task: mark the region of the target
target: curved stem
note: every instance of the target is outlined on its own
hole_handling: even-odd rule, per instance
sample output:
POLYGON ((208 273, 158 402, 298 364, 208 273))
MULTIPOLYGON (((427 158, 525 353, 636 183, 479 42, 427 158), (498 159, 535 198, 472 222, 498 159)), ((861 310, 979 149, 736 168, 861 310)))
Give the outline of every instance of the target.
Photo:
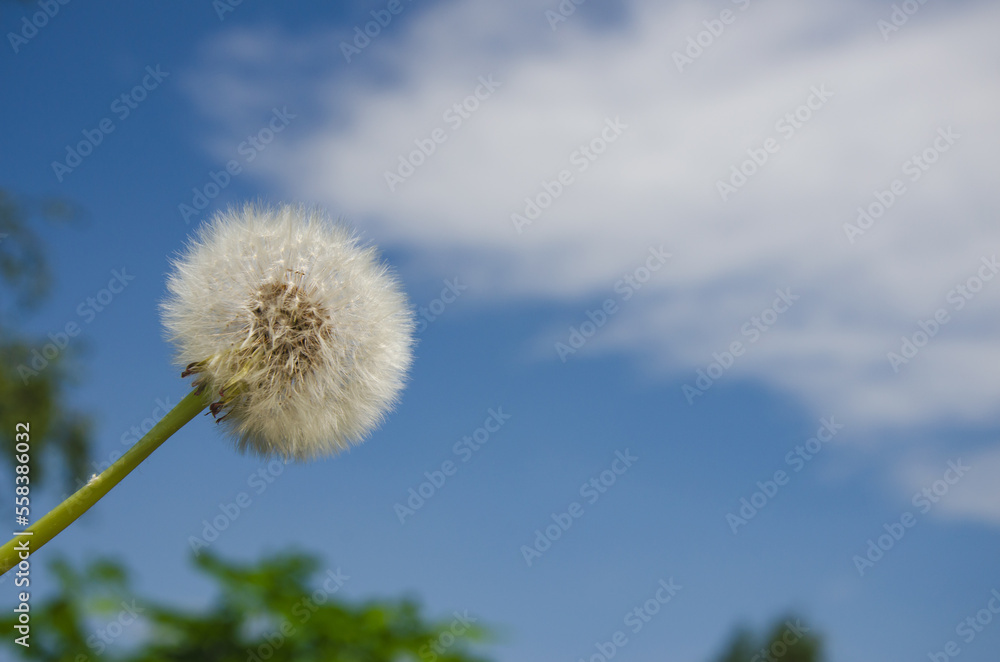
POLYGON ((147 433, 118 460, 30 527, 18 534, 0 549, 0 575, 8 571, 31 553, 35 552, 78 518, 106 494, 168 438, 206 407, 205 398, 192 390, 147 433))

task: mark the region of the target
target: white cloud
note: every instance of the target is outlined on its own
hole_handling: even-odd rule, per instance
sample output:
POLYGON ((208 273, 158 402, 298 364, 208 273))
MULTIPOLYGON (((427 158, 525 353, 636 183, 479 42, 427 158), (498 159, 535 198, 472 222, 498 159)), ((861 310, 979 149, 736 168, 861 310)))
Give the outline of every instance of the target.
MULTIPOLYGON (((911 426, 933 421, 994 422, 1000 397, 998 328, 1000 279, 990 282, 960 311, 946 299, 950 289, 977 274, 981 257, 994 255, 1000 236, 994 162, 1000 152, 1000 81, 995 74, 1000 45, 994 34, 1000 9, 988 3, 925 7, 885 43, 874 22, 890 10, 867 3, 751 3, 699 58, 680 74, 671 57, 718 9, 638 1, 627 3, 626 18, 604 29, 576 14, 552 32, 537 5, 476 0, 409 8, 349 65, 337 46, 351 31, 294 35, 270 31, 230 33, 205 50, 189 86, 198 105, 219 127, 212 144, 235 145, 271 106, 287 104, 300 112, 301 125, 263 152, 254 172, 289 196, 320 202, 366 225, 379 242, 413 248, 426 268, 442 278, 462 273, 480 299, 579 301, 581 314, 614 292, 614 282, 640 265, 648 247, 663 245, 674 257, 584 350, 630 352, 667 377, 689 380, 740 335, 740 327, 771 304, 775 288, 789 288, 802 298, 722 378, 757 379, 795 395, 820 413, 835 413, 855 426, 911 426), (952 313, 949 323, 896 375, 885 356, 940 307, 952 313), (576 179, 534 224, 518 235, 509 217, 567 167, 576 179), (850 245, 842 227, 897 177, 907 190, 869 231, 850 245), (781 147, 739 192, 723 203, 715 185, 769 137, 781 147), (411 177, 390 193, 383 174, 438 126, 449 136, 411 177), (585 172, 577 172, 569 156, 616 116, 629 127, 585 172), (900 170, 905 160, 925 149, 948 126, 961 137, 915 182, 900 170), (458 129, 451 130, 442 113, 474 92, 479 75, 503 82, 458 129), (788 139, 775 123, 801 106, 820 85, 834 94, 788 139)), ((549 348, 558 337, 545 336, 538 343, 549 348)))
POLYGON ((929 512, 935 516, 984 521, 1000 524, 1000 483, 996 480, 1000 472, 1000 448, 989 448, 934 461, 924 458, 912 458, 900 472, 900 482, 918 501, 914 504, 920 512, 929 512))

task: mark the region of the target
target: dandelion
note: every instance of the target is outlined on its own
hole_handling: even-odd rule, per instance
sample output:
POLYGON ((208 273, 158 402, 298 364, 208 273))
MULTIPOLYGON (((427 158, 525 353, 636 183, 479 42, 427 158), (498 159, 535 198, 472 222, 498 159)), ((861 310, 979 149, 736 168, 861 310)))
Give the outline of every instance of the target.
POLYGON ((317 211, 298 206, 264 207, 250 205, 216 215, 196 236, 174 262, 162 308, 164 326, 176 349, 176 360, 183 368, 182 377, 193 376, 191 392, 114 464, 0 549, 0 575, 46 543, 93 505, 169 437, 207 407, 241 451, 293 460, 307 460, 336 453, 366 438, 398 400, 411 360, 413 318, 397 280, 379 259, 374 248, 363 246, 353 232, 317 211))
POLYGON ((247 205, 242 211, 217 215, 175 263, 175 271, 168 281, 169 299, 163 304, 164 324, 176 346, 178 363, 195 376, 194 385, 215 397, 210 410, 232 432, 239 450, 300 460, 335 453, 362 439, 380 420, 397 399, 411 360, 412 318, 404 296, 372 248, 362 248, 353 233, 316 212, 288 206, 264 210, 247 205))

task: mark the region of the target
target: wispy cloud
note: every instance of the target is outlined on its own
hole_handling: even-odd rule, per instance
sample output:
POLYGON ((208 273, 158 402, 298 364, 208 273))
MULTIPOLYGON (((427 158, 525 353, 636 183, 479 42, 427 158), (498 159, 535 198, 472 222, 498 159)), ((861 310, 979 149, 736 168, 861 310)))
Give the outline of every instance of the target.
MULTIPOLYGON (((959 308, 951 292, 975 277, 1000 244, 994 177, 1000 149, 997 8, 988 2, 924 7, 886 41, 875 22, 890 15, 891 3, 731 3, 732 18, 682 70, 673 56, 718 27, 719 9, 635 0, 608 26, 586 19, 586 5, 554 29, 537 4, 478 1, 413 7, 348 65, 338 46, 351 31, 287 34, 269 30, 232 32, 206 47, 187 81, 193 97, 217 129, 210 144, 229 147, 278 103, 296 107, 301 124, 262 155, 253 172, 287 195, 324 203, 366 225, 379 241, 416 249, 435 278, 461 276, 475 299, 579 301, 581 314, 605 297, 651 246, 662 246, 673 255, 668 265, 581 352, 626 351, 677 383, 691 380, 742 334, 741 327, 772 303, 776 288, 789 288, 801 298, 726 371, 722 379, 752 379, 786 391, 820 412, 837 411, 854 425, 904 427, 937 421, 994 422, 1000 387, 993 366, 999 365, 1000 280, 988 282, 959 308), (573 178, 522 233, 514 220, 566 169, 573 178), (902 365, 889 359, 941 308, 950 319, 902 365), (616 119, 628 128, 584 167, 573 158, 616 119), (386 173, 397 173, 402 159, 415 167, 402 183, 390 188, 386 173), (482 79, 492 76, 500 85, 471 107, 482 79), (446 118, 457 103, 464 111, 459 127, 446 118)), ((538 345, 550 348, 558 338, 545 336, 538 345)))

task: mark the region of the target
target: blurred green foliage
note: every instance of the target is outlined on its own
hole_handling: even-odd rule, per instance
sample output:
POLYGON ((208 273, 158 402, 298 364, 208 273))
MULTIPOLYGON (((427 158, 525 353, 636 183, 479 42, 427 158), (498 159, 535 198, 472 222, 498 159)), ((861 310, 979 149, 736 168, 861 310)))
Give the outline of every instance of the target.
MULTIPOLYGON (((434 624, 424 618, 417 603, 407 599, 353 604, 343 598, 343 588, 351 579, 338 568, 323 568, 316 558, 299 553, 278 554, 250 564, 231 562, 206 552, 194 559, 199 570, 209 577, 217 592, 214 600, 202 611, 167 605, 135 595, 125 569, 111 560, 96 560, 78 570, 64 560, 55 560, 48 571, 58 580, 60 592, 46 601, 32 603, 30 648, 17 645, 12 636, 0 638, 0 646, 23 660, 54 662, 396 662, 484 662, 470 647, 488 639, 488 632, 465 613, 434 624)), ((780 620, 759 636, 745 629, 738 630, 714 662, 823 662, 822 641, 801 619, 790 617, 780 620)), ((11 614, 0 617, 0 631, 12 632, 17 619, 11 614)))
POLYGON ((52 280, 41 237, 30 223, 32 218, 42 219, 52 228, 79 218, 80 213, 71 203, 58 199, 44 199, 35 203, 18 199, 0 189, 0 279, 5 285, 0 302, 0 428, 0 453, 3 462, 13 466, 15 455, 13 430, 17 422, 29 422, 31 427, 31 479, 34 487, 51 478, 51 466, 60 461, 64 468, 65 486, 72 490, 87 473, 87 463, 90 453, 90 424, 88 418, 70 408, 66 402, 66 388, 75 375, 71 362, 74 346, 68 346, 35 375, 19 370, 19 366, 31 367, 32 351, 38 351, 50 340, 45 336, 29 337, 15 329, 15 320, 20 321, 33 309, 41 305, 50 291, 52 280))
MULTIPOLYGON (((49 566, 62 588, 56 597, 32 606, 30 648, 15 644, 13 635, 0 638, 0 648, 14 652, 20 659, 53 662, 247 662, 400 662, 404 660, 435 662, 479 662, 485 659, 471 654, 469 644, 486 638, 483 628, 453 620, 434 624, 424 619, 416 602, 405 600, 351 604, 342 598, 342 587, 351 579, 336 568, 322 569, 316 558, 297 553, 281 554, 247 565, 229 562, 205 552, 194 561, 218 589, 216 598, 206 610, 193 611, 161 604, 134 595, 124 568, 108 560, 93 562, 78 571, 63 560, 49 566)), ((16 620, 6 613, 0 621, 0 631, 11 633, 16 620)))
POLYGON ((778 621, 766 632, 758 637, 745 628, 739 628, 715 662, 823 662, 822 641, 820 637, 812 632, 809 626, 796 617, 788 617, 778 621))

